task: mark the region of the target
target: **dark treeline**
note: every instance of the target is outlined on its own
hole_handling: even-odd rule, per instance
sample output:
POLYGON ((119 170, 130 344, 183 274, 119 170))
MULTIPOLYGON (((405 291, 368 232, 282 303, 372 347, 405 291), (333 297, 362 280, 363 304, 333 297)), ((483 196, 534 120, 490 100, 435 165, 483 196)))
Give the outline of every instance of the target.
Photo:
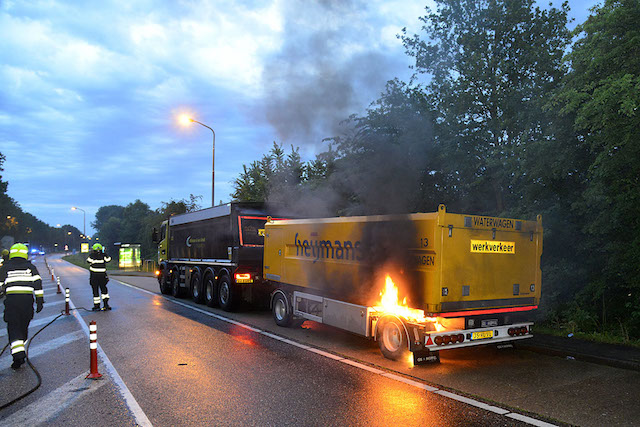
MULTIPOLYGON (((9 249, 3 245, 9 246, 15 242, 29 243, 32 248, 49 252, 64 249, 65 245, 77 247, 81 240, 81 231, 71 225, 66 224, 58 228, 52 227, 26 212, 7 194, 8 182, 2 180, 2 175, 0 174, 0 240, 0 249, 9 249)), ((0 153, 0 173, 3 171, 5 156, 0 153)))
POLYGON ((437 9, 424 15, 421 35, 400 34, 408 55, 415 59, 411 82, 389 81, 385 91, 362 116, 349 117, 350 133, 325 140, 326 149, 305 163, 294 146, 289 153, 276 143, 262 159, 251 163, 235 181, 234 200, 265 200, 289 206, 303 214, 338 215, 434 211, 439 203, 446 203, 449 211, 532 219, 542 213, 545 230, 543 264, 543 314, 550 323, 585 332, 603 332, 627 339, 640 339, 640 144, 637 139, 640 134, 640 2, 633 0, 608 1, 592 10, 590 17, 573 31, 568 30, 567 7, 540 9, 532 0, 514 1, 437 0, 437 9))
POLYGON ((162 202, 161 207, 155 210, 151 209, 148 204, 138 200, 125 206, 115 205, 102 206, 96 212, 95 221, 90 224, 97 230, 96 235, 99 239, 100 243, 105 247, 107 252, 115 253, 117 243, 130 243, 141 244, 142 258, 147 259, 157 260, 157 245, 151 241, 152 228, 159 229, 162 222, 171 216, 200 209, 199 203, 201 196, 190 195, 190 200, 185 200, 162 202))

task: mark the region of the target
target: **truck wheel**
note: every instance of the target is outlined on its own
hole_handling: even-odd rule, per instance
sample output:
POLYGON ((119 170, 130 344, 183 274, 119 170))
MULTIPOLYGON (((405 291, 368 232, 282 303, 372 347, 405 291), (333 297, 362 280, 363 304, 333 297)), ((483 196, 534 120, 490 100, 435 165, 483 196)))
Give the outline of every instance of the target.
POLYGON ((159 285, 161 293, 167 295, 171 293, 171 287, 168 280, 165 270, 160 270, 160 273, 158 277, 159 285))
POLYGON ((220 279, 218 286, 218 303, 221 308, 226 311, 231 311, 233 307, 233 292, 231 282, 228 275, 224 274, 220 279))
POLYGON ((217 306, 217 301, 216 286, 215 282, 214 277, 211 273, 206 273, 203 286, 204 301, 208 307, 213 307, 217 306))
POLYGON ((180 287, 180 274, 179 269, 177 269, 173 271, 171 278, 171 294, 175 297, 180 299, 183 295, 182 289, 180 287))
POLYGON ((275 323, 279 326, 283 327, 287 327, 291 325, 293 318, 291 310, 287 302, 285 297, 282 293, 278 292, 274 296, 272 304, 272 312, 275 323))
POLYGON ((386 317, 381 319, 377 329, 377 339, 381 352, 385 358, 393 360, 398 360, 406 357, 409 353, 407 337, 405 328, 401 321, 394 317, 386 317))
POLYGON ((203 303, 203 293, 202 286, 201 275, 198 270, 192 277, 190 289, 191 291, 191 296, 194 302, 199 303, 203 303))

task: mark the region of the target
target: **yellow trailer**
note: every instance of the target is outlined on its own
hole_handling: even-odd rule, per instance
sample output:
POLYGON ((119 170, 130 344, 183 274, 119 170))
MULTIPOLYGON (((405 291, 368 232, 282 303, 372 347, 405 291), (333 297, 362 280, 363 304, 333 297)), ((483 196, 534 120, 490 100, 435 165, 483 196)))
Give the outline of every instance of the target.
POLYGON ((440 205, 437 212, 402 215, 348 217, 275 221, 265 224, 264 277, 274 285, 271 303, 276 324, 287 326, 295 318, 309 319, 335 326, 378 340, 384 355, 391 358, 400 358, 406 348, 413 350, 416 361, 435 359, 439 350, 488 343, 500 343, 530 337, 531 313, 539 305, 541 286, 542 225, 540 216, 534 221, 448 213, 444 205, 440 205), (399 298, 394 309, 382 304, 382 295, 390 280, 396 285, 399 298))

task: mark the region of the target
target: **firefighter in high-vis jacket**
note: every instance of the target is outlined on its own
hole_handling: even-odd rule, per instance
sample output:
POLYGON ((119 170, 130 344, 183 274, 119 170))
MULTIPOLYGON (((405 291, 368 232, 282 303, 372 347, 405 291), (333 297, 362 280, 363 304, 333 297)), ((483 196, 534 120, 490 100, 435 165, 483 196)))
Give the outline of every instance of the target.
POLYGON ((100 302, 102 298, 104 310, 112 310, 108 303, 109 297, 107 286, 108 278, 106 270, 106 263, 111 261, 111 258, 103 252, 103 246, 97 243, 92 246, 92 251, 86 261, 90 264, 89 268, 90 272, 90 282, 93 292, 93 300, 94 306, 91 310, 96 311, 101 311, 100 302))
POLYGON ((14 244, 10 249, 9 260, 0 267, 0 285, 4 288, 6 293, 4 319, 7 324, 8 336, 14 361, 11 367, 17 370, 24 362, 26 357, 25 344, 27 340, 29 323, 33 317, 33 309, 34 295, 37 306, 36 312, 41 312, 44 303, 43 296, 42 281, 37 269, 28 259, 28 247, 23 244, 14 244))

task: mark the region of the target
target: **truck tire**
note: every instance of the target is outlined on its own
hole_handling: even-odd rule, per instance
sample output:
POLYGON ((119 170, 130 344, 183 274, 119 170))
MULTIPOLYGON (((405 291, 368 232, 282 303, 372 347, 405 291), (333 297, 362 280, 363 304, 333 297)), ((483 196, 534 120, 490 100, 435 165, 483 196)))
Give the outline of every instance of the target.
POLYGON ((204 299, 203 294, 202 283, 200 270, 196 268, 192 275, 190 287, 191 296, 194 302, 198 303, 202 303, 204 299))
POLYGON ((203 285, 203 295, 205 304, 210 307, 214 307, 217 306, 217 287, 215 281, 214 275, 209 272, 205 274, 203 285))
POLYGON ((233 307, 234 301, 234 296, 233 289, 230 278, 227 274, 223 274, 220 278, 218 285, 218 290, 217 294, 218 298, 218 304, 223 310, 227 311, 231 311, 233 307))
POLYGON ((272 306, 272 312, 275 323, 279 326, 283 327, 287 327, 291 326, 293 318, 291 307, 289 305, 285 296, 281 292, 277 292, 273 297, 272 306))
POLYGON ((171 288, 166 270, 164 269, 160 271, 158 278, 160 290, 162 294, 167 295, 171 294, 171 288))
POLYGON ((174 297, 178 298, 182 298, 183 296, 183 291, 181 287, 180 286, 180 275, 179 268, 178 270, 177 268, 173 270, 171 277, 171 293, 174 297))
POLYGON ((393 316, 382 317, 377 328, 376 338, 380 349, 384 357, 391 360, 399 360, 408 356, 409 354, 408 342, 405 328, 402 322, 397 318, 393 316))

